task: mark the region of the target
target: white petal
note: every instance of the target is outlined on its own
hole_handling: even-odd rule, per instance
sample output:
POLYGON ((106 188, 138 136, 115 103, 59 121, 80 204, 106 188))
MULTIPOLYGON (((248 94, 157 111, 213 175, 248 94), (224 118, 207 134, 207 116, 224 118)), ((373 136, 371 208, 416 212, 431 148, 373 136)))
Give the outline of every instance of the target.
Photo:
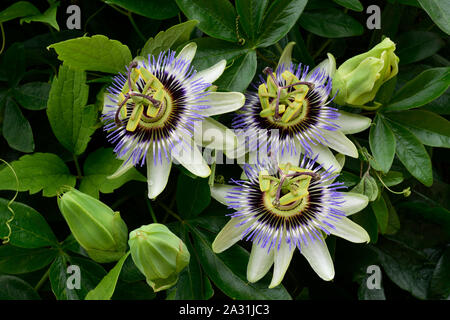
POLYGON ((172 149, 172 157, 192 173, 198 176, 203 177, 207 177, 210 175, 211 171, 205 160, 203 159, 202 155, 197 146, 193 144, 182 149, 181 142, 172 149))
POLYGON ((334 131, 325 130, 321 132, 326 140, 327 140, 326 144, 331 148, 343 154, 354 158, 358 158, 358 152, 355 146, 352 141, 347 138, 342 132, 338 130, 334 131))
POLYGON ((277 69, 276 70, 282 66, 284 66, 284 69, 288 69, 292 63, 292 51, 295 45, 295 42, 289 42, 285 47, 281 55, 277 65, 277 69))
POLYGON ((336 229, 328 229, 332 234, 338 236, 351 242, 358 243, 369 242, 370 238, 366 230, 359 225, 349 219, 345 217, 336 221, 331 222, 336 229))
MULTIPOLYGON (((106 178, 110 179, 114 179, 119 177, 126 173, 129 170, 134 166, 132 161, 126 161, 128 162, 123 161, 123 162, 119 168, 111 175, 106 178)), ((131 148, 125 155, 119 158, 121 160, 127 160, 130 156, 132 152, 131 148)))
POLYGON ((229 150, 231 154, 237 146, 237 138, 233 131, 225 126, 219 122, 211 118, 206 118, 202 121, 197 121, 194 127, 194 138, 197 144, 213 149, 224 150, 226 155, 229 150))
POLYGON ((296 141, 296 146, 296 150, 284 150, 283 155, 281 151, 278 152, 278 157, 280 158, 278 162, 281 163, 289 163, 295 166, 298 166, 300 162, 301 155, 301 151, 302 149, 300 143, 297 143, 299 141, 296 141))
POLYGON ((220 77, 224 71, 226 66, 226 60, 222 60, 212 66, 199 72, 193 77, 192 81, 194 81, 201 78, 204 81, 208 83, 212 83, 220 77))
POLYGON ((336 172, 337 172, 341 170, 341 168, 340 164, 335 157, 328 147, 320 144, 319 144, 315 146, 314 145, 310 145, 314 157, 318 156, 317 158, 317 162, 322 165, 325 169, 329 169, 331 165, 336 172))
POLYGON ((339 131, 345 134, 352 134, 360 132, 370 127, 371 123, 371 119, 367 117, 343 111, 338 111, 341 115, 335 120, 332 122, 340 126, 339 131))
POLYGON ((283 279, 286 272, 292 259, 295 250, 295 246, 290 247, 288 243, 283 238, 279 250, 277 247, 273 248, 274 252, 274 268, 272 280, 268 288, 273 288, 279 285, 283 279))
POLYGON ((254 241, 252 248, 247 269, 247 280, 252 283, 259 281, 260 279, 264 277, 271 267, 274 261, 274 250, 267 251, 267 247, 263 248, 254 241))
POLYGON ((210 187, 212 197, 219 202, 225 205, 228 205, 227 199, 226 197, 231 189, 235 187, 235 186, 223 184, 214 184, 214 185, 210 187))
POLYGON ((306 78, 307 80, 316 70, 320 69, 323 71, 325 71, 327 76, 331 78, 333 77, 336 70, 336 62, 334 57, 331 53, 327 53, 328 58, 324 60, 320 63, 313 69, 309 72, 306 78))
POLYGON ((204 99, 208 101, 207 104, 211 107, 196 111, 201 114, 205 116, 209 116, 221 114, 237 110, 242 107, 245 101, 245 97, 242 93, 236 92, 210 92, 204 99))
POLYGON ((343 210, 346 214, 348 216, 350 215, 358 212, 365 208, 368 204, 368 197, 359 193, 343 192, 342 194, 344 198, 344 203, 340 206, 335 208, 343 210))
POLYGON ((167 184, 170 173, 172 162, 166 159, 166 157, 162 157, 162 161, 156 160, 156 164, 153 158, 153 154, 149 151, 146 158, 147 166, 147 171, 148 193, 148 198, 152 199, 156 198, 165 188, 167 184))
POLYGON ((177 58, 182 58, 190 62, 192 61, 196 53, 197 48, 197 44, 195 42, 191 42, 184 47, 183 48, 179 53, 177 56, 177 58))
POLYGON ((212 248, 215 253, 220 253, 224 251, 240 240, 244 232, 247 227, 247 224, 240 226, 239 225, 241 221, 236 218, 232 218, 223 228, 218 234, 215 239, 212 245, 212 248))
POLYGON ((324 239, 311 241, 309 238, 307 244, 302 243, 301 252, 305 257, 313 269, 323 280, 328 281, 332 280, 335 274, 334 269, 333 262, 324 239))

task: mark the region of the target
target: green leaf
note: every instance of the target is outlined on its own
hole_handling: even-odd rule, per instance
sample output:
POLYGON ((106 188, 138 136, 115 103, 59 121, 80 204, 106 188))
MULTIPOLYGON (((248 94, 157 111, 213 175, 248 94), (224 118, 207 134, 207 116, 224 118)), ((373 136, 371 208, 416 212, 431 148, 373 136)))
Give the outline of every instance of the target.
MULTIPOLYGON (((17 175, 19 182, 19 191, 28 191, 33 194, 43 190, 43 196, 50 197, 57 195, 63 186, 69 186, 74 187, 76 182, 76 177, 70 174, 69 170, 63 161, 56 155, 49 153, 33 153, 35 154, 22 156, 19 160, 12 162, 11 165, 17 175)), ((0 190, 17 190, 16 178, 9 168, 4 166, 0 173, 0 190)))
POLYGON ((202 178, 192 179, 185 175, 181 174, 178 178, 176 194, 176 200, 178 212, 181 216, 185 218, 189 218, 194 217, 201 213, 209 204, 211 200, 210 188, 208 184, 208 179, 200 179, 202 178))
POLYGON ((83 153, 86 148, 91 136, 96 129, 98 116, 96 107, 92 105, 86 106, 89 88, 86 84, 86 75, 84 71, 73 69, 63 65, 59 68, 59 74, 53 80, 49 96, 47 108, 47 114, 50 124, 55 135, 59 142, 68 150, 76 155, 83 153))
POLYGON ((370 129, 369 138, 370 148, 373 156, 378 165, 383 172, 388 172, 391 167, 395 154, 395 138, 393 133, 389 126, 385 122, 382 115, 377 114, 372 125, 370 129))
POLYGON ((48 265, 54 260, 58 253, 56 249, 51 248, 25 249, 8 245, 2 245, 0 248, 0 272, 8 274, 22 274, 32 272, 43 268, 48 265))
POLYGON ((450 115, 450 108, 448 107, 450 104, 450 90, 446 90, 441 96, 421 108, 422 109, 434 112, 443 115, 450 115))
POLYGON ((239 22, 247 35, 249 39, 256 39, 259 29, 263 19, 265 10, 269 4, 269 0, 236 0, 235 3, 237 12, 240 17, 239 22))
POLYGON ((190 39, 190 35, 195 27, 199 21, 195 20, 190 20, 176 25, 175 25, 164 31, 159 32, 154 38, 150 38, 145 44, 140 54, 142 56, 146 57, 150 55, 158 56, 159 52, 166 51, 169 49, 176 49, 180 45, 186 42, 190 39))
POLYGON ((291 300, 290 295, 282 285, 272 289, 267 288, 270 282, 270 275, 268 275, 256 283, 249 283, 246 278, 246 270, 249 257, 249 253, 244 249, 236 245, 221 254, 215 254, 212 250, 211 245, 213 235, 206 234, 198 229, 191 229, 194 240, 194 246, 201 262, 203 268, 215 285, 229 297, 233 299, 258 300, 291 300))
POLYGON ((403 175, 401 172, 393 171, 389 171, 389 172, 381 176, 382 179, 385 185, 389 187, 397 185, 401 183, 404 179, 403 175))
POLYGON ((227 0, 217 0, 213 1, 207 0, 176 0, 179 7, 190 20, 194 19, 199 21, 198 27, 207 34, 215 38, 237 43, 236 22, 236 15, 233 5, 227 0))
POLYGON ((306 44, 300 32, 299 28, 292 28, 288 34, 288 38, 296 43, 293 50, 294 54, 294 57, 298 57, 298 61, 296 62, 301 62, 311 67, 315 66, 314 60, 308 51, 306 44))
POLYGON ((355 36, 363 34, 364 30, 363 26, 356 20, 350 16, 337 9, 331 8, 326 9, 310 11, 303 13, 301 18, 299 21, 300 25, 306 30, 314 34, 327 38, 339 38, 355 36))
POLYGON ((91 37, 81 37, 52 44, 48 48, 53 48, 58 55, 58 59, 62 61, 69 66, 77 69, 115 73, 125 71, 125 66, 129 64, 132 59, 131 53, 128 47, 115 40, 111 40, 102 35, 95 35, 91 37))
POLYGON ((129 252, 123 256, 101 281, 93 290, 89 291, 84 300, 110 300, 113 295, 122 267, 130 252, 129 252))
POLYGON ((186 245, 188 250, 191 254, 191 258, 189 264, 180 274, 176 287, 175 300, 207 300, 212 297, 214 293, 210 281, 201 268, 201 263, 188 235, 188 231, 183 227, 181 239, 186 245))
POLYGON ((13 90, 13 96, 22 107, 31 110, 41 110, 47 108, 47 102, 51 86, 49 83, 39 82, 29 82, 13 90))
POLYGON ((400 228, 400 221, 397 213, 389 198, 389 196, 385 193, 382 194, 382 195, 388 209, 389 215, 388 224, 386 229, 385 234, 390 235, 396 234, 400 228))
POLYGON ((397 44, 397 48, 396 53, 400 59, 401 66, 419 61, 420 61, 429 57, 436 53, 444 46, 445 42, 436 34, 432 32, 422 31, 412 31, 401 34, 398 39, 397 44))
POLYGON ((351 218, 353 221, 365 229, 369 235, 370 239, 370 242, 373 244, 377 243, 378 239, 378 222, 376 217, 372 209, 368 207, 357 213, 352 215, 351 218))
POLYGON ((414 250, 400 242, 383 239, 377 245, 376 247, 372 247, 378 255, 381 264, 384 270, 391 280, 401 288, 408 291, 414 296, 420 299, 426 299, 427 291, 433 270, 433 264, 422 254, 418 251, 414 250))
POLYGON ((359 0, 332 0, 336 3, 348 9, 359 12, 363 11, 363 6, 359 0))
POLYGON ((16 18, 21 17, 38 14, 40 13, 39 11, 34 5, 27 1, 18 1, 10 6, 4 10, 0 12, 0 23, 1 23, 12 20, 16 18))
POLYGON ((448 300, 450 296, 450 248, 447 247, 437 263, 437 264, 433 272, 428 293, 428 299, 444 299, 448 300))
POLYGON ((450 148, 450 122, 446 119, 434 113, 423 110, 410 110, 399 113, 392 113, 386 114, 389 118, 403 125, 417 137, 423 144, 435 147, 443 147, 450 148))
POLYGON ((346 171, 342 171, 337 178, 336 181, 339 182, 343 183, 344 186, 348 188, 356 185, 361 181, 360 177, 352 173, 346 171))
POLYGON ((419 107, 428 103, 439 97, 441 95, 446 91, 450 84, 450 68, 435 68, 424 71, 412 80, 405 84, 394 96, 388 106, 382 109, 385 111, 399 111, 419 107))
POLYGON ((383 197, 381 196, 374 201, 370 203, 373 211, 377 220, 379 228, 382 234, 385 234, 388 224, 389 218, 389 214, 388 209, 383 197))
POLYGON ((4 118, 3 131, 3 135, 7 142, 10 147, 19 151, 24 152, 33 152, 35 147, 32 129, 29 122, 23 115, 19 107, 11 98, 7 98, 5 109, 4 118))
POLYGON ((55 2, 43 13, 41 15, 41 13, 23 18, 20 21, 21 25, 24 21, 25 23, 36 22, 40 22, 47 23, 58 31, 60 31, 60 29, 56 19, 57 9, 58 5, 59 7, 59 2, 55 2))
POLYGON ((396 155, 410 173, 426 186, 431 186, 433 182, 432 167, 430 158, 424 146, 410 131, 403 126, 389 120, 389 125, 394 133, 396 141, 396 155))
POLYGON ((425 0, 418 0, 421 6, 427 13, 436 25, 448 35, 450 35, 450 6, 445 1, 425 0))
POLYGON ((116 158, 115 154, 111 148, 101 148, 89 154, 84 164, 84 176, 81 182, 79 190, 98 199, 99 197, 99 192, 106 193, 111 193, 118 188, 129 181, 135 180, 145 182, 148 180, 134 168, 130 169, 126 173, 119 177, 114 179, 108 179, 107 177, 111 175, 121 166, 122 162, 116 158))
MULTIPOLYGON (((25 248, 38 248, 48 246, 58 246, 58 240, 41 214, 32 208, 22 203, 14 202, 10 206, 14 213, 14 218, 10 223, 11 230, 10 243, 15 246, 25 248)), ((8 209, 9 200, 3 199, 0 198, 0 237, 3 238, 8 235, 9 230, 8 229, 6 223, 11 217, 12 213, 8 209)))
POLYGON ((107 272, 98 264, 88 259, 71 257, 64 255, 60 255, 51 266, 49 276, 52 290, 57 300, 83 300, 89 291, 95 288, 99 282, 103 279, 107 272), (67 286, 68 282, 72 283, 70 278, 72 274, 67 272, 67 268, 71 265, 78 266, 80 269, 80 289, 71 289, 67 286))
POLYGON ((177 15, 179 11, 177 6, 174 0, 167 0, 163 1, 157 0, 107 0, 106 2, 110 4, 114 4, 124 8, 134 13, 153 19, 162 20, 173 17, 177 15))
POLYGON ((125 283, 118 281, 112 300, 150 300, 155 299, 156 295, 150 286, 145 282, 125 283))
POLYGON ((193 40, 197 45, 197 51, 192 64, 197 70, 202 70, 207 68, 213 65, 223 59, 227 60, 229 62, 238 57, 247 53, 249 49, 244 47, 221 40, 212 38, 201 38, 193 40))
POLYGON ((26 282, 18 277, 6 275, 0 275, 0 288, 3 288, 0 291, 0 300, 40 300, 39 296, 33 288, 26 282))
POLYGON ((231 91, 244 92, 252 80, 256 72, 257 64, 256 51, 251 51, 247 53, 232 60, 231 65, 229 66, 215 83, 222 91, 231 91))
POLYGON ((384 105, 388 104, 391 99, 396 87, 397 81, 397 75, 386 82, 382 85, 377 93, 375 98, 374 101, 378 102, 384 105))
POLYGON ((10 87, 13 88, 17 86, 19 82, 25 74, 25 68, 26 64, 25 57, 25 51, 23 43, 18 43, 14 43, 3 53, 1 61, 1 68, 8 82, 10 87))
POLYGON ((306 6, 307 0, 274 0, 265 13, 258 37, 257 43, 258 47, 266 47, 275 43, 285 36, 294 25, 302 13, 305 6, 306 6))

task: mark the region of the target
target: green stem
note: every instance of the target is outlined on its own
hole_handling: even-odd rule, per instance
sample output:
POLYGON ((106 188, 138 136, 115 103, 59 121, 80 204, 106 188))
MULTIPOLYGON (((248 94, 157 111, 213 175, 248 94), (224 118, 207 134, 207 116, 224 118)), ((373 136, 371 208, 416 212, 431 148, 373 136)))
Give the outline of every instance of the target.
POLYGON ((328 39, 328 40, 323 43, 323 44, 318 50, 318 51, 311 57, 315 60, 331 42, 332 40, 333 39, 328 39))
POLYGON ((5 34, 4 30, 3 23, 0 23, 0 26, 2 38, 2 46, 0 50, 0 54, 2 53, 5 47, 6 37, 5 39, 5 34))
POLYGON ((134 20, 132 16, 132 13, 130 12, 128 12, 128 16, 131 23, 133 27, 137 33, 140 38, 145 42, 147 41, 147 40, 143 34, 142 34, 134 20))
POLYGON ((146 203, 147 201, 147 206, 151 215, 152 219, 154 223, 158 223, 156 216, 152 207, 150 201, 147 196, 146 203))
POLYGON ((168 207, 164 204, 160 202, 158 202, 158 205, 166 211, 166 212, 174 217, 181 222, 184 223, 185 221, 179 216, 168 207))
POLYGON ((34 290, 37 292, 47 280, 49 277, 50 269, 52 268, 48 268, 48 269, 44 274, 35 287, 34 290))
POLYGON ((74 154, 73 153, 73 158, 75 163, 77 174, 77 179, 81 179, 83 177, 82 173, 78 160, 77 156, 74 154))

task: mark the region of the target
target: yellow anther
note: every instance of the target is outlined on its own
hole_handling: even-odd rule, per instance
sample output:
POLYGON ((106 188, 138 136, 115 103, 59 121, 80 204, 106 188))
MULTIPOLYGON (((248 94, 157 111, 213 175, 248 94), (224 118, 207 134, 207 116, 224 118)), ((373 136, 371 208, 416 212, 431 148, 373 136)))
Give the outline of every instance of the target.
POLYGON ((139 104, 134 107, 134 108, 128 121, 126 128, 127 131, 131 131, 131 132, 135 131, 138 125, 143 113, 144 107, 142 104, 139 104))
POLYGON ((303 198, 308 195, 308 191, 306 190, 296 190, 298 191, 296 195, 291 192, 286 194, 279 199, 280 206, 281 205, 287 205, 291 203, 299 200, 303 198))
POLYGON ((282 73, 281 77, 282 76, 286 83, 284 84, 287 86, 292 84, 296 82, 298 82, 298 78, 293 74, 290 71, 286 70, 282 73))
POLYGON ((267 170, 262 170, 259 174, 259 182, 260 190, 263 192, 269 191, 270 187, 270 183, 272 181, 264 176, 270 175, 269 174, 267 170))
POLYGON ((269 102, 267 89, 265 85, 266 84, 261 84, 258 88, 258 93, 261 104, 262 109, 268 109, 269 107, 269 102))

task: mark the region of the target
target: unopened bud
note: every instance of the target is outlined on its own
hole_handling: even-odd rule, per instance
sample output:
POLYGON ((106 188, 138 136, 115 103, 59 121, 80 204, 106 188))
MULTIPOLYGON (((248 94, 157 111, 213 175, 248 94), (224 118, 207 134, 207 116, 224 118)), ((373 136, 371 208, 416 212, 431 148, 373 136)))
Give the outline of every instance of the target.
POLYGON ((137 267, 145 276, 148 284, 152 287, 155 292, 167 289, 174 285, 178 280, 179 273, 188 265, 190 258, 190 254, 182 240, 180 239, 165 226, 157 223, 143 226, 135 230, 130 233, 129 242, 130 249, 133 261, 137 267))
POLYGON ((119 212, 115 212, 109 207, 100 201, 75 189, 71 189, 58 198, 58 206, 72 233, 75 238, 93 260, 97 262, 104 263, 116 261, 120 259, 125 253, 127 246, 127 240, 128 232, 126 224, 121 218, 119 212))

